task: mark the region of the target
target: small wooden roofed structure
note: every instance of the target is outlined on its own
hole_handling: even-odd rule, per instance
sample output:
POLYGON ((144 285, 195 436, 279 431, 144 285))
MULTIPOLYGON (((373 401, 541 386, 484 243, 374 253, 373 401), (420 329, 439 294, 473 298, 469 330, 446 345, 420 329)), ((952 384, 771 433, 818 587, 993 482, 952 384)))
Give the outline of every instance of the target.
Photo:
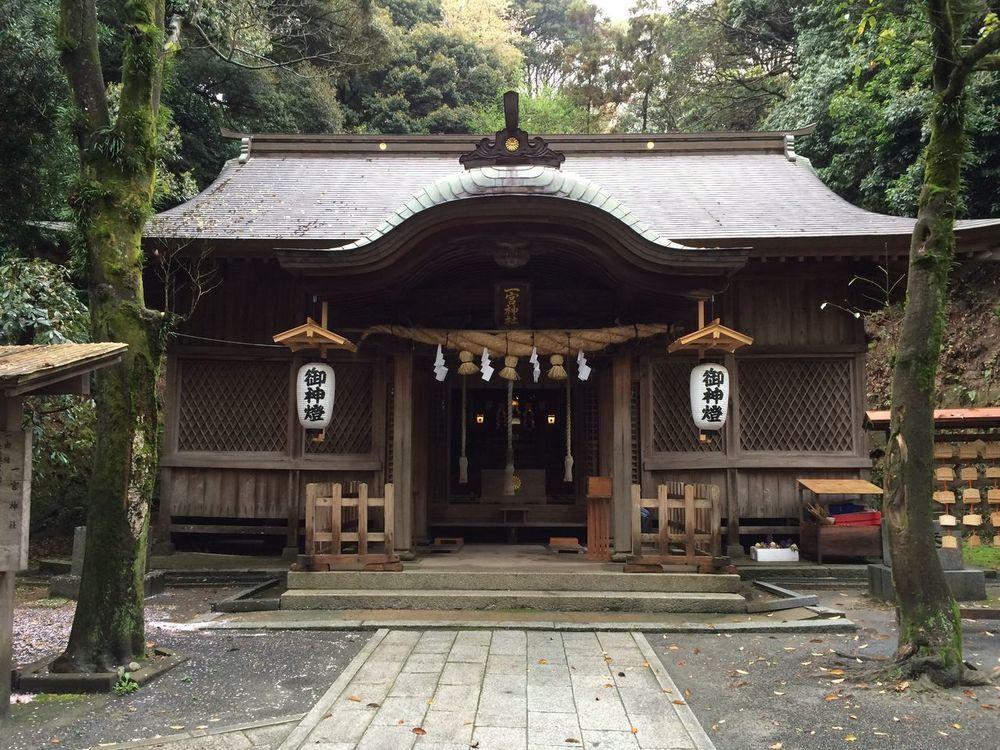
POLYGON ((30 508, 31 464, 31 434, 23 430, 22 402, 26 395, 89 395, 89 373, 120 361, 127 344, 105 342, 100 343, 0 346, 0 433, 11 446, 0 446, 8 455, 0 473, 4 485, 0 492, 0 639, 0 721, 5 717, 9 709, 13 609, 16 572, 27 564, 28 525, 30 508))
POLYGON ((117 362, 127 348, 127 344, 108 342, 94 343, 72 343, 37 345, 0 346, 0 393, 7 398, 24 395, 64 394, 85 395, 89 392, 89 373, 117 362))
MULTIPOLYGON (((935 429, 993 429, 1000 428, 1000 407, 968 407, 966 408, 949 408, 935 409, 933 413, 935 429)), ((889 430, 892 413, 888 410, 870 410, 865 412, 865 425, 868 429, 879 430, 889 430)))

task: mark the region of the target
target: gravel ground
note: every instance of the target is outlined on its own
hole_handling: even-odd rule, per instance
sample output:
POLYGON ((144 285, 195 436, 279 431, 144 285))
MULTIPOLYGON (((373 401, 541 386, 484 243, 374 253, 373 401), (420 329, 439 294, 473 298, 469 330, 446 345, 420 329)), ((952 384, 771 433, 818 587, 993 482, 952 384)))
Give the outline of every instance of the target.
MULTIPOLYGON (((822 604, 844 610, 859 626, 858 633, 839 635, 748 634, 744 635, 702 634, 647 636, 719 750, 829 750, 833 748, 894 748, 900 750, 1000 747, 1000 687, 921 692, 908 685, 880 684, 862 676, 858 670, 871 670, 871 665, 840 657, 835 652, 873 657, 891 655, 897 639, 892 610, 855 591, 817 592, 822 604)), ((1000 622, 965 622, 964 641, 966 659, 988 673, 1000 666, 1000 622)))
MULTIPOLYGON (((67 642, 77 602, 61 598, 48 598, 47 587, 30 584, 18 584, 15 596, 15 611, 13 629, 13 663, 20 666, 40 659, 62 649, 67 642)), ((157 623, 165 622, 176 623, 186 621, 197 614, 209 611, 211 603, 237 592, 239 588, 172 588, 146 600, 146 620, 151 640, 156 632, 157 623)))
MULTIPOLYGON (((172 589, 147 601, 147 637, 153 642, 190 655, 190 660, 129 696, 42 696, 12 706, 12 721, 0 733, 0 750, 58 747, 73 750, 107 743, 172 734, 185 730, 247 722, 305 712, 316 702, 368 638, 368 633, 336 632, 230 633, 185 630, 182 622, 209 608, 207 603, 227 594, 225 589, 172 589)), ((73 603, 41 598, 45 595, 26 589, 18 591, 18 606, 15 613, 15 662, 25 663, 59 650, 64 645, 72 618, 73 603)))

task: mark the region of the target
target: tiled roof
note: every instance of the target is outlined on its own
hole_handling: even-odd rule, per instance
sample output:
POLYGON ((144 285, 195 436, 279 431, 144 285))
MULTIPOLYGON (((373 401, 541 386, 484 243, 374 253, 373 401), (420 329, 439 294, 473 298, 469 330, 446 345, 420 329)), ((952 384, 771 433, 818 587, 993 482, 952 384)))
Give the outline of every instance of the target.
POLYGON ((14 389, 21 391, 35 382, 43 384, 58 380, 59 375, 65 373, 77 374, 106 365, 116 359, 127 348, 127 344, 108 342, 95 343, 71 343, 46 345, 0 346, 0 392, 14 389))
MULTIPOLYGON (((805 160, 782 148, 782 134, 771 134, 771 148, 756 140, 741 151, 740 143, 731 139, 717 143, 685 142, 647 151, 631 143, 579 139, 569 150, 562 170, 596 186, 623 206, 646 231, 677 242, 707 245, 759 238, 908 235, 914 220, 868 212, 843 200, 821 182, 805 160)), ((407 149, 390 143, 385 151, 350 138, 309 141, 305 136, 281 143, 272 135, 259 148, 254 144, 247 157, 228 162, 217 180, 192 200, 152 218, 145 232, 149 237, 276 240, 294 246, 295 240, 328 241, 335 247, 363 238, 419 194, 441 180, 460 179, 466 172, 458 165, 455 137, 443 137, 440 150, 432 150, 433 138, 412 139, 407 149)), ((959 221, 959 229, 1000 225, 1000 220, 959 221)), ((458 197, 475 201, 488 191, 458 197)))

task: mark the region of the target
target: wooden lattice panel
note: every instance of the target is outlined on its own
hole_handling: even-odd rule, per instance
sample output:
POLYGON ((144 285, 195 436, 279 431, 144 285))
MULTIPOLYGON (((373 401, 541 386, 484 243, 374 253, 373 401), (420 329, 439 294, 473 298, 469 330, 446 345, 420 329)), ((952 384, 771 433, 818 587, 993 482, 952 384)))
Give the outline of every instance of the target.
POLYGON ((739 361, 740 434, 741 446, 744 451, 767 451, 849 453, 854 451, 854 433, 852 421, 852 361, 848 359, 826 359, 761 358, 739 361))
POLYGON ((324 440, 318 443, 306 441, 306 452, 313 454, 336 455, 368 455, 372 449, 373 395, 374 369, 372 364, 362 363, 334 364, 336 380, 335 400, 331 424, 326 428, 324 440))
POLYGON ((179 392, 177 438, 179 451, 232 452, 285 452, 287 448, 287 421, 289 417, 289 365, 284 362, 260 362, 223 359, 182 359, 179 363, 179 392))
POLYGON ((725 450, 724 435, 702 442, 699 438, 700 433, 691 418, 690 410, 689 387, 690 372, 695 363, 679 361, 658 360, 651 362, 649 391, 651 400, 650 410, 653 452, 717 452, 725 450))

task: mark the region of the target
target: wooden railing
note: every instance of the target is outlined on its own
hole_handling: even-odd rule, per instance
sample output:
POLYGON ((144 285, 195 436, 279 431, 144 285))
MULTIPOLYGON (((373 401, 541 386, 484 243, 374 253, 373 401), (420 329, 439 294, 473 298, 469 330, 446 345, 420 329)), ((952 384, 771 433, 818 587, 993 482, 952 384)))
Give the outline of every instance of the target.
POLYGON ((357 486, 358 497, 344 497, 341 483, 308 483, 305 488, 306 500, 305 553, 299 556, 298 563, 301 568, 307 570, 402 570, 393 546, 394 514, 394 492, 392 484, 386 484, 383 497, 369 497, 367 484, 362 483, 357 486), (381 532, 372 528, 381 527, 381 532))
POLYGON ((712 572, 715 558, 720 552, 721 539, 720 528, 721 516, 718 486, 705 484, 685 484, 675 482, 658 485, 656 498, 642 498, 640 485, 631 485, 632 553, 625 568, 626 572, 646 572, 662 570, 665 565, 696 566, 699 572, 712 572), (642 509, 651 510, 648 528, 656 528, 655 532, 643 532, 642 509))

